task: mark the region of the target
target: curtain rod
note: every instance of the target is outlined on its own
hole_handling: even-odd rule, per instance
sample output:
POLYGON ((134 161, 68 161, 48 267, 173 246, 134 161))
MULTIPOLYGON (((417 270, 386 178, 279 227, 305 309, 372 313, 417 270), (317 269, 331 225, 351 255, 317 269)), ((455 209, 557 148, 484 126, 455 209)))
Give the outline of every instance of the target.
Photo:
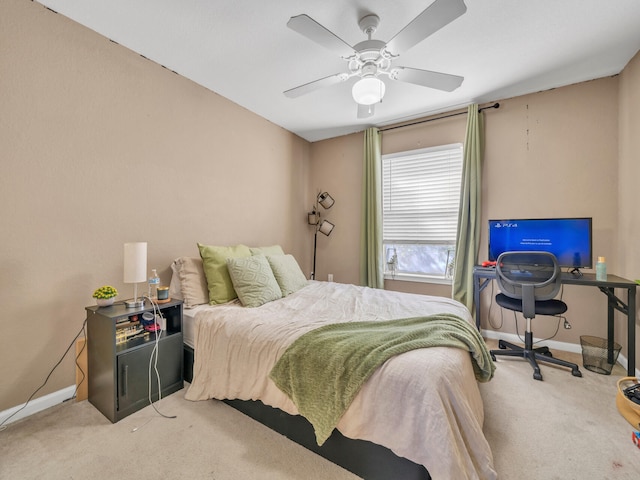
MULTIPOLYGON (((382 129, 379 129, 379 132, 382 132, 395 129, 402 128, 419 124, 426 123, 432 121, 443 119, 460 115, 467 114, 467 110, 462 112, 460 112, 433 118, 427 119, 411 123, 382 129)), ((479 112, 487 109, 496 108, 496 109, 500 107, 500 103, 495 103, 495 104, 485 107, 478 109, 479 112)))

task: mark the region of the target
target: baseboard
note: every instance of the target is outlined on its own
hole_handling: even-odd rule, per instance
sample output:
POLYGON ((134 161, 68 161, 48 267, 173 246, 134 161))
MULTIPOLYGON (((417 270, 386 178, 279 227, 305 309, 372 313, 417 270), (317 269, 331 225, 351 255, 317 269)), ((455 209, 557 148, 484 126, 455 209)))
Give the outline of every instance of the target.
POLYGON ((9 424, 59 404, 72 398, 76 389, 75 385, 73 385, 44 396, 32 400, 26 404, 19 405, 0 412, 0 423, 2 423, 8 419, 7 424, 9 424))
MULTIPOLYGON (((543 344, 552 349, 574 353, 582 354, 582 349, 580 345, 566 342, 561 342, 553 340, 545 340, 543 344)), ((522 340, 515 334, 504 333, 491 330, 482 330, 481 333, 484 338, 492 339, 496 340, 503 339, 512 343, 522 343, 522 340)), ((628 360, 621 352, 618 357, 618 363, 626 370, 628 366, 628 360)), ((636 368, 635 371, 635 376, 640 379, 640 369, 636 368)), ((534 343, 542 340, 543 339, 533 338, 534 343)))

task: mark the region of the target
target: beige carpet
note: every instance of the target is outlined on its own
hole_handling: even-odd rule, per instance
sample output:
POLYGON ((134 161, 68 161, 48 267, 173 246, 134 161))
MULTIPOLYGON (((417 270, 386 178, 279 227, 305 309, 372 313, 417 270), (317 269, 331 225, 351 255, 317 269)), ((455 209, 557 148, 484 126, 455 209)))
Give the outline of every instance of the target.
MULTIPOLYGON (((533 370, 526 360, 498 357, 496 361, 497 370, 494 379, 480 386, 485 405, 485 434, 492 448, 496 468, 501 479, 560 479, 564 480, 583 479, 640 479, 640 450, 632 442, 633 427, 618 413, 615 402, 617 380, 627 374, 619 364, 615 366, 610 376, 591 372, 583 367, 581 355, 554 351, 554 356, 579 364, 583 377, 573 377, 568 369, 540 363, 543 382, 532 380, 533 370)), ((488 339, 489 348, 497 348, 497 342, 488 339)))
POLYGON ((184 389, 156 403, 159 411, 166 415, 177 415, 175 419, 162 418, 149 406, 113 425, 87 401, 61 405, 12 424, 0 434, 0 478, 16 480, 37 479, 88 479, 92 480, 141 479, 238 480, 243 479, 280 480, 296 479, 315 480, 352 480, 358 478, 218 401, 191 402, 184 400, 184 389))
MULTIPOLYGON (((11 424, 0 435, 0 479, 173 479, 178 478, 218 480, 256 479, 265 480, 353 480, 357 477, 308 451, 220 402, 215 401, 187 402, 180 391, 156 404, 164 415, 177 415, 176 419, 162 418, 150 406, 113 425, 88 402, 66 403, 11 424)), ((618 413, 615 406, 615 382, 625 372, 618 365, 611 376, 599 375, 584 369, 579 356, 555 354, 579 363, 584 378, 572 377, 568 370, 542 365, 543 382, 534 381, 528 363, 514 359, 498 359, 496 377, 490 382, 480 386, 485 403, 485 431, 492 448, 500 479, 640 479, 640 451, 631 441, 632 428, 618 413)))

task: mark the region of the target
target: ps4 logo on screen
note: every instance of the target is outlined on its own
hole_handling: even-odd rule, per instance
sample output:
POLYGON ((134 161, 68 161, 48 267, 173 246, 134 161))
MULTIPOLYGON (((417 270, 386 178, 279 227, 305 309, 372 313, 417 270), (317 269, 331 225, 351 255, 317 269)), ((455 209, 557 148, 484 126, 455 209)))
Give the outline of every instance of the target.
POLYGON ((518 224, 516 223, 507 223, 509 222, 502 223, 498 222, 497 224, 496 222, 495 228, 503 228, 501 227, 509 228, 513 228, 518 227, 518 224))

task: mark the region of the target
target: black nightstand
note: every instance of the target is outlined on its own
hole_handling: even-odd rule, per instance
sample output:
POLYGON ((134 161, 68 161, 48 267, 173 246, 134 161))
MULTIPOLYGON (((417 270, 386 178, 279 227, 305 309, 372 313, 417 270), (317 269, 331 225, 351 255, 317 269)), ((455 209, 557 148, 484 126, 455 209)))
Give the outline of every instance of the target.
MULTIPOLYGON (((87 315, 88 375, 88 400, 109 419, 114 423, 149 404, 149 365, 157 334, 153 332, 135 335, 137 324, 144 312, 153 312, 153 308, 149 301, 145 301, 145 307, 127 308, 121 302, 109 307, 86 306, 87 315)), ((166 321, 166 330, 157 332, 159 336, 157 368, 160 378, 162 397, 166 396, 183 388, 183 342, 182 323, 183 301, 175 300, 158 306, 166 321)), ((151 400, 155 401, 159 398, 157 378, 152 364, 151 384, 152 388, 151 400)))

